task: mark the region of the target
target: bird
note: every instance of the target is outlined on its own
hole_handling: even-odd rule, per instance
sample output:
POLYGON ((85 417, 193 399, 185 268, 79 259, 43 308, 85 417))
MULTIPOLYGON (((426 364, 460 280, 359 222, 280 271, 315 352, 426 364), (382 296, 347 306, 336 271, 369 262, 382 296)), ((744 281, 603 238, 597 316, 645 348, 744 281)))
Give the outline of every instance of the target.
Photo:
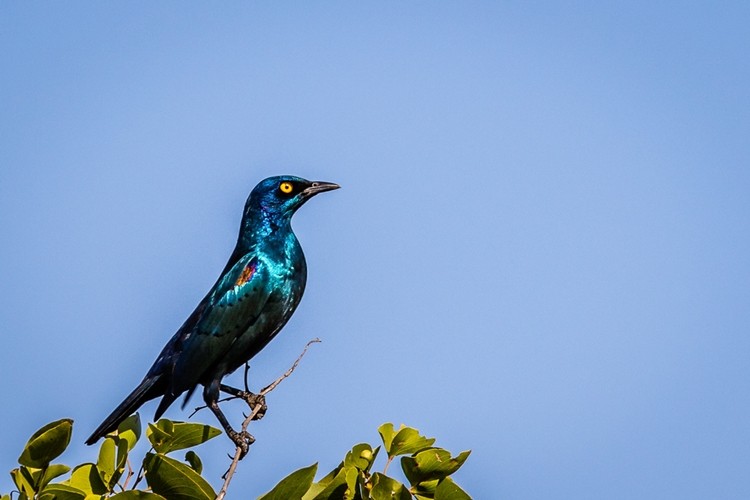
POLYGON ((220 409, 218 402, 221 392, 243 397, 250 394, 221 383, 223 378, 245 364, 265 347, 281 330, 297 308, 305 289, 307 277, 307 264, 300 244, 291 227, 292 215, 305 203, 317 194, 337 189, 339 185, 331 182, 311 181, 295 176, 284 175, 266 178, 255 186, 245 204, 236 246, 215 284, 164 347, 141 382, 86 440, 88 446, 116 430, 118 425, 148 401, 161 397, 154 419, 159 419, 171 404, 184 393, 183 409, 198 386, 203 386, 203 398, 207 406, 214 414, 230 439, 246 453, 253 439, 246 431, 238 432, 233 429, 220 409))

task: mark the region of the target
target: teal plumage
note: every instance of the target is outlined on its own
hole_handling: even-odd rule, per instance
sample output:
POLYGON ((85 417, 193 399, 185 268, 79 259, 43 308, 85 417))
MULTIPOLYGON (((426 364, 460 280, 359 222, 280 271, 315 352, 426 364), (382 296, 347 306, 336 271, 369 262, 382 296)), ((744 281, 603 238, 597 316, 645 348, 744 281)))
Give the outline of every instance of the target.
POLYGON ((335 183, 313 182, 295 176, 278 176, 263 180, 252 191, 245 206, 237 244, 228 262, 216 283, 163 349, 141 383, 104 421, 85 442, 91 444, 116 429, 119 424, 147 401, 162 396, 154 418, 159 418, 174 401, 186 392, 184 405, 198 386, 203 385, 203 398, 224 427, 228 435, 240 446, 247 440, 231 428, 218 407, 219 391, 237 390, 221 385, 222 378, 237 369, 263 349, 284 326, 295 310, 304 292, 307 274, 306 261, 301 247, 291 227, 291 218, 298 208, 315 194, 339 188, 335 183))

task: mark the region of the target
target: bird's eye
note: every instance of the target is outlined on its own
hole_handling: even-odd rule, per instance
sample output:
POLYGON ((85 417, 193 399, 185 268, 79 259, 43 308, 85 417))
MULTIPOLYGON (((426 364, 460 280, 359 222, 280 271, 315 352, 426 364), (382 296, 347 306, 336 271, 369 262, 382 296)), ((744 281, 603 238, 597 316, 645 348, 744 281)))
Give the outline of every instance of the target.
POLYGON ((279 187, 280 191, 283 193, 288 194, 292 192, 293 191, 293 187, 291 183, 287 182, 282 182, 279 187))

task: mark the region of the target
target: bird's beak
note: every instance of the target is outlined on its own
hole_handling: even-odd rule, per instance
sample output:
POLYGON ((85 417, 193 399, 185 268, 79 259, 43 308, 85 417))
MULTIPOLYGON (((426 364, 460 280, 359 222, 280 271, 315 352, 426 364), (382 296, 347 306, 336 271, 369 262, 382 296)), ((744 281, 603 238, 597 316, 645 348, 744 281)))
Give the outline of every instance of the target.
POLYGON ((311 185, 302 191, 303 196, 307 198, 311 197, 319 193, 333 190, 341 188, 338 184, 328 182, 316 181, 311 183, 311 185))

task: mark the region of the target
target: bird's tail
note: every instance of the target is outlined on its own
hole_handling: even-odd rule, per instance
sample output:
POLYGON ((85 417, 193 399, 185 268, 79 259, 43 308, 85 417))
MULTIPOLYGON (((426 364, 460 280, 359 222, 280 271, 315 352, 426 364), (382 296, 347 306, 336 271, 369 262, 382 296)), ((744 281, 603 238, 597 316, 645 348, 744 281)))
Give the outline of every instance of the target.
POLYGON ((86 445, 91 445, 107 434, 116 430, 120 423, 132 414, 143 404, 159 395, 158 390, 152 390, 161 377, 156 376, 144 379, 142 383, 105 419, 86 441, 86 445))

